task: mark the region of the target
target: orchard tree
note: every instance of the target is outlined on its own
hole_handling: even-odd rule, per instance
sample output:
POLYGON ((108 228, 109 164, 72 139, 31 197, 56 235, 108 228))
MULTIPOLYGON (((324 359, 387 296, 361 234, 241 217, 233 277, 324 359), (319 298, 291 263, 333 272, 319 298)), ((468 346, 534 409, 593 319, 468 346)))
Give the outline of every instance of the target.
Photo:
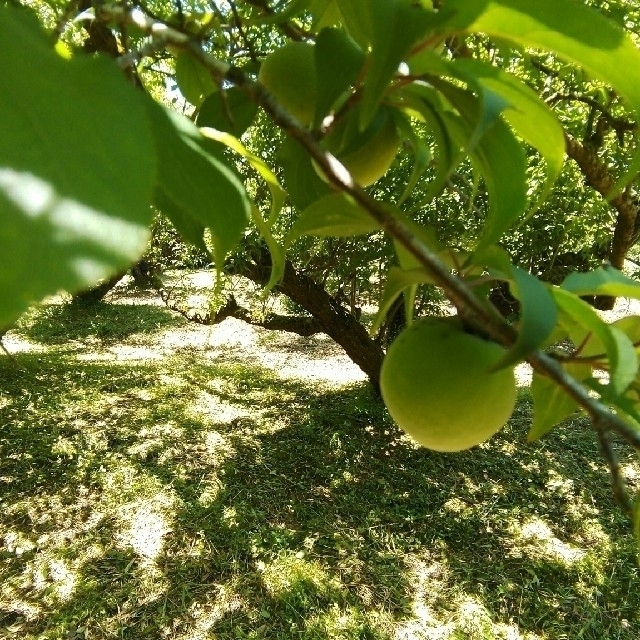
POLYGON ((589 415, 610 469, 615 497, 629 515, 634 509, 610 443, 615 436, 640 449, 639 317, 605 324, 584 297, 640 296, 640 286, 618 270, 637 234, 637 205, 632 184, 640 164, 635 122, 640 111, 640 53, 634 41, 638 18, 636 2, 607 3, 608 15, 577 0, 327 0, 107 3, 5 0, 0 6, 0 54, 6 63, 0 83, 0 261, 0 327, 10 324, 31 304, 61 289, 76 292, 127 269, 144 252, 155 211, 165 215, 186 242, 210 254, 218 272, 235 271, 283 292, 307 310, 381 388, 383 398, 397 423, 425 446, 449 452, 471 447, 497 431, 508 420, 515 403, 514 367, 525 359, 533 366, 534 417, 529 439, 539 438, 579 408, 589 415), (391 345, 386 356, 356 317, 326 290, 372 279, 383 284, 373 334, 401 299, 410 325, 391 345), (533 254, 559 256, 571 228, 589 229, 591 245, 598 245, 602 215, 611 216, 598 254, 611 262, 592 271, 551 278, 551 268, 532 259, 533 254), (424 287, 438 290, 457 310, 456 318, 412 318, 424 287), (590 226, 565 210, 577 188, 586 200, 600 197, 590 226), (508 292, 518 302, 518 318, 510 324, 490 301, 496 287, 508 292), (306 274, 300 264, 301 253, 321 264, 306 274), (560 227, 566 234, 550 244, 548 230, 560 227))

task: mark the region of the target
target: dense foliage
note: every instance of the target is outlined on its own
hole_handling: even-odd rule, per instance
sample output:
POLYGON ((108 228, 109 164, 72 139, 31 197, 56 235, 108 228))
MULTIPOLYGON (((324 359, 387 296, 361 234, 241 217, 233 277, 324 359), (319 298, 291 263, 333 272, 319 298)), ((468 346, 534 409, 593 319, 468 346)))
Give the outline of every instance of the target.
POLYGON ((638 209, 632 184, 640 164, 635 124, 640 107, 640 52, 635 43, 638 15, 636 3, 604 3, 598 10, 576 0, 315 0, 169 3, 12 2, 0 5, 0 56, 9 61, 0 81, 0 240, 0 326, 11 323, 34 302, 58 290, 79 291, 128 267, 144 253, 156 210, 166 216, 185 242, 211 258, 217 269, 248 269, 270 289, 315 292, 299 298, 337 341, 358 335, 353 357, 375 382, 381 360, 354 318, 346 333, 331 329, 334 300, 350 286, 352 313, 357 293, 381 293, 373 333, 383 324, 401 295, 409 321, 427 291, 439 290, 457 309, 465 329, 505 347, 494 367, 509 368, 526 359, 534 366, 532 439, 540 437, 580 407, 591 417, 611 469, 615 494, 627 513, 633 509, 610 442, 613 433, 640 448, 640 382, 636 349, 640 334, 640 317, 606 325, 583 298, 640 297, 640 286, 619 271, 637 236, 638 209), (517 300, 518 320, 510 325, 490 301, 496 288, 517 300), (606 265, 585 273, 569 273, 575 268, 586 270, 605 258, 606 265), (542 351, 561 342, 564 348, 542 351))

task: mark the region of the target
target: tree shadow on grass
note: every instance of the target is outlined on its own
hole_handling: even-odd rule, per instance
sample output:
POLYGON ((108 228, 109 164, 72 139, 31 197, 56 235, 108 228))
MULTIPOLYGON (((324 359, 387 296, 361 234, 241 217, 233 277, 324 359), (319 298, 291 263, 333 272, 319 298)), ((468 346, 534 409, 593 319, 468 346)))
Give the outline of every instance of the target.
POLYGON ((73 341, 97 340, 104 344, 113 344, 139 333, 150 334, 164 328, 184 324, 186 320, 163 308, 151 305, 130 305, 99 302, 95 304, 87 305, 69 303, 50 305, 38 309, 37 313, 20 322, 20 328, 29 339, 45 344, 62 344, 73 341))
MULTIPOLYGON (((494 623, 514 624, 521 632, 571 637, 636 639, 639 584, 629 526, 612 504, 607 476, 590 433, 576 426, 533 445, 523 444, 530 408, 523 400, 510 426, 484 447, 457 455, 438 454, 415 448, 391 425, 375 395, 364 385, 338 391, 318 391, 299 382, 282 381, 259 367, 219 364, 181 369, 177 360, 145 367, 81 363, 52 357, 39 374, 39 387, 4 373, 5 404, 0 406, 5 458, 22 443, 23 462, 10 471, 14 481, 2 503, 8 528, 33 541, 65 528, 65 518, 77 521, 76 533, 55 551, 75 567, 77 588, 68 599, 44 606, 45 614, 30 626, 32 634, 87 626, 94 637, 150 638, 235 637, 388 639, 423 606, 442 624, 453 620, 467 601, 474 601, 494 623), (587 549, 596 544, 602 557, 567 561, 553 549, 587 549), (50 501, 61 506, 49 523, 32 518, 35 508, 50 501), (522 536, 529 524, 545 527, 556 539, 522 536), (70 442, 63 472, 54 469, 63 441, 70 442), (593 541, 585 537, 586 520, 595 532, 593 541), (144 552, 145 535, 154 552, 144 552), (84 552, 95 545, 94 561, 84 552), (45 385, 60 392, 48 397, 45 385), (101 512, 101 525, 89 526, 101 512), (70 508, 80 501, 85 511, 70 508), (49 434, 56 424, 57 440, 49 434)), ((24 561, 11 554, 10 574, 17 575, 24 561)), ((47 600, 28 592, 29 602, 47 600)), ((31 551, 37 556, 52 542, 31 551)))

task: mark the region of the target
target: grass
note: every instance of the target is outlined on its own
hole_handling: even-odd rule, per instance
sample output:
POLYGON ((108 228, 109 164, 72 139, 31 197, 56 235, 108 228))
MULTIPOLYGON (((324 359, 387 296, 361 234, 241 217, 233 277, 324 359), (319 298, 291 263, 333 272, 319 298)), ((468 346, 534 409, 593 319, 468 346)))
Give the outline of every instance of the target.
MULTIPOLYGON (((578 418, 536 444, 523 443, 531 418, 531 400, 525 389, 510 424, 486 445, 458 455, 442 455, 417 448, 392 425, 379 401, 364 383, 331 390, 296 380, 282 380, 274 372, 246 364, 232 354, 213 360, 189 349, 146 362, 90 358, 116 342, 154 344, 155 331, 172 325, 174 318, 150 306, 102 305, 91 313, 53 305, 27 316, 17 334, 50 345, 36 352, 18 354, 18 366, 4 356, 0 362, 0 637, 27 639, 233 639, 374 640, 607 639, 636 640, 640 635, 640 576, 631 526, 613 504, 607 474, 591 431, 578 418)), ((627 474, 640 473, 634 459, 619 451, 627 474)))

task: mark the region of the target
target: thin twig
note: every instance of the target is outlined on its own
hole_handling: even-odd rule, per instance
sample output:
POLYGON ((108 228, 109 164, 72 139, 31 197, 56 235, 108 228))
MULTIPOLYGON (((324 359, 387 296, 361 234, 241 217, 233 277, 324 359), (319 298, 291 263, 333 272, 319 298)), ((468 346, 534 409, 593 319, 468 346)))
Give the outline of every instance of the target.
POLYGON ((601 452, 606 462, 610 472, 612 489, 616 501, 625 514, 631 517, 633 512, 632 502, 629 495, 626 481, 623 476, 619 462, 611 441, 610 435, 606 428, 597 421, 594 421, 594 427, 597 433, 599 439, 601 452))

